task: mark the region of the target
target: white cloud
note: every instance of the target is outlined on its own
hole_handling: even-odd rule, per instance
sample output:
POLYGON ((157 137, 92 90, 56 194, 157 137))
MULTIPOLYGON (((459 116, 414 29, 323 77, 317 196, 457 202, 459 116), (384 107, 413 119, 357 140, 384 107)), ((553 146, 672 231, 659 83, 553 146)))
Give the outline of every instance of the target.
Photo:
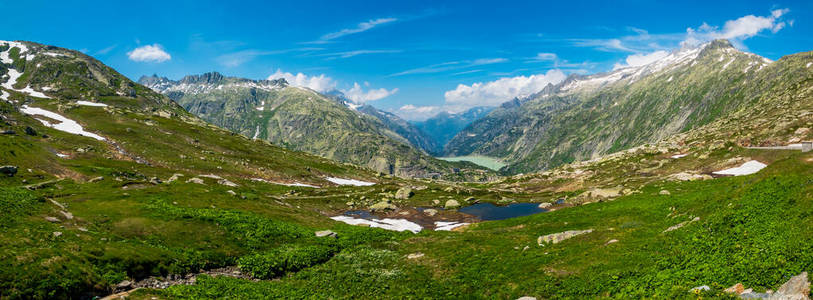
POLYGON ((158 63, 166 61, 171 59, 171 55, 164 51, 162 46, 159 44, 154 44, 152 45, 146 45, 135 49, 127 53, 129 59, 134 61, 141 62, 154 62, 158 63))
POLYGON ((543 74, 539 74, 528 76, 506 77, 494 81, 483 83, 480 82, 469 85, 459 84, 456 89, 445 92, 444 96, 447 104, 467 107, 484 106, 496 106, 515 97, 520 97, 529 95, 537 92, 544 88, 549 83, 556 84, 564 80, 566 76, 561 70, 555 69, 543 74))
POLYGON ((627 67, 633 67, 646 65, 659 60, 669 55, 669 52, 661 50, 646 54, 634 54, 627 57, 624 64, 620 63, 616 63, 613 69, 617 69, 627 67))
POLYGON ((416 68, 407 70, 389 75, 389 77, 393 77, 414 74, 422 74, 437 73, 468 68, 478 66, 494 64, 506 62, 509 60, 505 58, 482 58, 471 61, 458 61, 446 62, 423 67, 416 68))
MULTIPOLYGON (((342 93, 349 99, 357 103, 364 103, 381 99, 389 96, 394 94, 398 92, 398 87, 391 90, 388 90, 384 88, 372 89, 365 91, 358 83, 354 83, 353 87, 347 90, 341 90, 342 93)), ((369 86, 369 83, 365 82, 365 86, 369 86)))
POLYGON ((408 104, 401 107, 397 110, 392 112, 403 118, 409 120, 418 121, 422 121, 432 117, 441 112, 445 110, 446 108, 439 106, 417 106, 410 104, 408 104))
POLYGON ((340 31, 327 34, 321 37, 321 40, 330 40, 338 38, 347 35, 363 32, 371 29, 379 25, 396 21, 398 20, 395 18, 381 18, 377 19, 364 22, 360 23, 354 28, 349 28, 340 30, 340 31))
POLYGON ((333 90, 336 88, 336 83, 332 78, 325 75, 324 73, 317 76, 309 76, 300 72, 301 73, 293 74, 288 72, 284 72, 279 69, 273 74, 266 79, 271 80, 280 78, 284 78, 290 85, 300 87, 306 87, 314 90, 318 92, 325 92, 333 90))
POLYGON ((325 56, 329 57, 328 59, 344 58, 348 58, 360 55, 372 54, 393 53, 398 53, 403 52, 400 50, 353 50, 355 51, 350 51, 331 53, 325 53, 318 56, 325 56))
POLYGON ((770 16, 761 16, 747 15, 734 20, 726 21, 722 29, 704 23, 696 29, 692 28, 687 28, 686 39, 680 44, 685 45, 696 45, 714 39, 727 39, 736 45, 742 46, 742 41, 752 37, 766 30, 775 33, 786 27, 786 23, 780 19, 782 16, 789 12, 789 9, 777 9, 772 11, 770 16))
POLYGON ((558 56, 554 53, 538 53, 536 57, 534 57, 534 60, 541 61, 556 61, 558 60, 558 56))

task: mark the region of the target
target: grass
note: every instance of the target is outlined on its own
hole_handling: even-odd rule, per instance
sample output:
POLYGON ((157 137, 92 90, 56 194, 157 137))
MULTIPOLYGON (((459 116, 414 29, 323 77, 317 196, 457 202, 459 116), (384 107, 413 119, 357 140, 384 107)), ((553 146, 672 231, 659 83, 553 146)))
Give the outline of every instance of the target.
POLYGON ((163 291, 143 291, 137 297, 161 296, 171 298, 392 298, 490 298, 513 299, 526 295, 544 298, 697 298, 689 289, 707 284, 713 288, 702 297, 728 297, 721 290, 739 282, 756 290, 775 289, 790 277, 813 269, 813 220, 810 157, 797 155, 777 162, 756 175, 695 182, 663 182, 646 186, 642 193, 624 197, 612 202, 598 203, 547 213, 501 221, 480 223, 465 232, 428 232, 376 246, 362 246, 345 249, 327 262, 286 276, 282 280, 256 282, 227 278, 202 278, 196 286, 176 286, 163 291), (589 228, 596 231, 560 243, 543 247, 536 245, 536 237, 550 233, 589 228), (663 232, 667 227, 695 218, 701 218, 675 231, 663 232), (405 254, 423 252, 425 257, 409 260, 405 254), (663 189, 671 190, 671 195, 657 195, 663 189), (612 238, 619 242, 607 244, 612 238))

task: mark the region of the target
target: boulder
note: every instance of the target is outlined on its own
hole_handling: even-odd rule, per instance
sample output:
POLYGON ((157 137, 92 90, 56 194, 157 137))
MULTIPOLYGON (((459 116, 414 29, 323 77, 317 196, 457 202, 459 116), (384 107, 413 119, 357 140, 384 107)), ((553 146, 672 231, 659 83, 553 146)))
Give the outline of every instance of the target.
POLYGON ((809 300, 810 288, 810 283, 808 280, 808 272, 803 272, 798 275, 791 278, 776 291, 773 297, 779 296, 778 299, 801 300, 809 300))
POLYGON ((330 230, 324 230, 322 231, 316 231, 315 234, 316 237, 330 237, 335 238, 337 237, 337 233, 330 230))
POLYGON ((24 130, 27 135, 33 136, 37 136, 38 134, 32 127, 28 126, 26 126, 25 130, 24 130))
POLYGON ((190 183, 203 184, 201 185, 205 184, 203 180, 201 178, 193 177, 195 178, 191 178, 185 182, 188 183, 190 183))
POLYGON ((695 293, 699 293, 703 291, 707 291, 710 290, 710 287, 706 285, 702 285, 704 286, 699 286, 691 289, 690 292, 695 293))
POLYGON ((396 206, 392 204, 387 201, 381 201, 369 207, 370 210, 374 211, 393 210, 397 209, 397 206, 396 206))
POLYGON ((438 211, 434 209, 426 209, 422 211, 424 212, 423 213, 430 217, 436 215, 438 211))
POLYGON ((538 207, 544 209, 546 209, 552 206, 552 203, 544 202, 545 203, 540 203, 538 207))
POLYGON ((19 167, 7 165, 5 166, 0 167, 0 174, 3 174, 9 177, 13 177, 17 172, 19 167))
POLYGON ((218 180, 218 184, 219 184, 231 187, 238 187, 239 185, 230 181, 226 179, 220 179, 218 180))
POLYGON ((670 195, 671 193, 667 190, 661 190, 659 193, 659 195, 670 195))
POLYGON ((131 288, 133 283, 131 281, 127 280, 124 280, 122 281, 116 285, 116 290, 124 290, 129 289, 131 288))
POLYGON ((394 198, 396 199, 405 200, 413 196, 414 194, 411 188, 407 187, 403 187, 396 191, 394 198))
POLYGON ((236 192, 233 191, 233 190, 229 190, 225 192, 233 196, 236 196, 236 192))
POLYGON ((451 199, 453 200, 447 200, 445 203, 444 207, 448 209, 452 208, 456 208, 460 206, 460 205, 458 201, 451 199))
POLYGON ((48 216, 44 218, 45 220, 49 222, 56 223, 60 222, 60 220, 59 219, 55 217, 48 216))
POLYGON ((168 183, 173 182, 179 179, 179 177, 181 177, 185 175, 178 173, 174 173, 166 182, 168 183))
POLYGON ((515 299, 517 300, 537 300, 537 298, 528 296, 524 296, 522 297, 515 299))
POLYGON ((416 259, 424 256, 424 253, 418 252, 416 253, 414 253, 407 255, 407 259, 416 259))
POLYGON ((574 237, 580 235, 589 233, 593 231, 593 229, 589 229, 585 230, 576 230, 566 231, 559 233, 550 234, 543 236, 538 237, 538 245, 543 246, 550 243, 555 244, 560 242, 574 237))
POLYGON ((104 180, 104 177, 100 176, 99 177, 95 177, 91 179, 87 182, 92 183, 98 182, 104 180))
POLYGON ((728 293, 732 293, 737 295, 742 294, 745 290, 744 285, 743 287, 742 283, 738 283, 724 290, 724 292, 728 293))
POLYGON ((53 232, 53 235, 56 237, 58 237, 62 235, 62 232, 61 232, 55 231, 57 232, 53 232))

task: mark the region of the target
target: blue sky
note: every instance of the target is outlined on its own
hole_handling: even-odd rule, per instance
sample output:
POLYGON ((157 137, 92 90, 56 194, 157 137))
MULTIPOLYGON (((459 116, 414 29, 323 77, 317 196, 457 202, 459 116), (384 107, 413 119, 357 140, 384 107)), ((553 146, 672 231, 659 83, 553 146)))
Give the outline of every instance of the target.
POLYGON ((232 76, 263 79, 275 74, 302 85, 324 90, 339 89, 355 100, 397 113, 409 119, 421 119, 443 110, 457 111, 477 105, 494 105, 561 79, 569 73, 592 73, 612 70, 615 65, 648 58, 652 53, 677 48, 690 37, 700 41, 720 37, 729 38, 739 48, 774 60, 788 54, 813 50, 813 1, 658 1, 561 1, 555 2, 527 1, 279 1, 0 1, 0 40, 27 40, 80 50, 99 59, 131 78, 154 74, 176 79, 188 74, 216 71, 232 76))

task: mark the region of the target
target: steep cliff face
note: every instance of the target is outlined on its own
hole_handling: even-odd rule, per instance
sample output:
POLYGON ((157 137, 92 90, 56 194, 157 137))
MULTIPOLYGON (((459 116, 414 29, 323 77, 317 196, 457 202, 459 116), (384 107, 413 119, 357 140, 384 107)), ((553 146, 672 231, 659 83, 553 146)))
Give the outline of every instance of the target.
POLYGON ((780 89, 795 89, 794 85, 780 80, 799 82, 810 75, 786 77, 786 64, 779 64, 753 54, 738 51, 726 41, 718 40, 698 47, 678 50, 658 61, 642 66, 622 68, 607 73, 588 76, 574 76, 556 86, 521 101, 519 106, 513 105, 496 109, 486 117, 474 123, 457 135, 447 146, 447 152, 456 155, 475 153, 505 158, 510 164, 506 171, 512 173, 526 172, 548 168, 566 163, 594 158, 604 154, 663 139, 671 135, 704 125, 757 102, 780 89))
POLYGON ((410 145, 408 139, 393 131, 379 119, 359 112, 334 99, 306 88, 290 87, 283 79, 271 81, 226 77, 218 73, 208 73, 203 75, 187 76, 178 81, 157 77, 142 77, 139 82, 171 98, 190 112, 213 124, 256 139, 263 139, 290 149, 304 151, 332 159, 368 167, 383 173, 411 177, 435 176, 453 173, 457 165, 435 159, 410 145))

